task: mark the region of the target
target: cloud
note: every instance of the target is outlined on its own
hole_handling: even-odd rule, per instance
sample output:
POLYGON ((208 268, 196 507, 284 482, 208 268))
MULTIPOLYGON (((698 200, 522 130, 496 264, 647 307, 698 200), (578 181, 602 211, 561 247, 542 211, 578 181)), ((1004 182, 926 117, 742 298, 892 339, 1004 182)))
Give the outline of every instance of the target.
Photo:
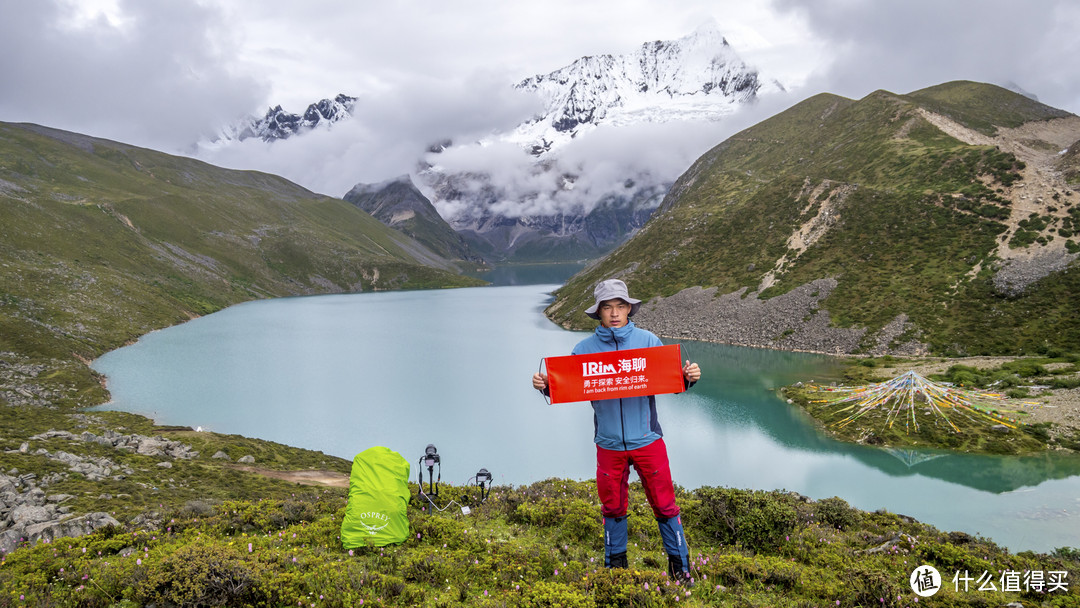
POLYGON ((319 192, 339 196, 358 182, 376 182, 416 170, 416 162, 431 143, 449 137, 456 146, 437 161, 469 171, 490 173, 501 194, 499 205, 554 212, 575 205, 591 205, 606 193, 623 191, 626 179, 671 181, 709 148, 736 132, 813 94, 826 91, 857 99, 879 88, 904 93, 957 78, 1017 85, 1055 107, 1080 112, 1080 81, 1069 63, 1080 54, 1080 4, 1066 0, 1020 5, 1002 0, 909 0, 774 0, 771 4, 693 0, 670 5, 641 0, 599 0, 586 6, 565 0, 530 5, 492 0, 368 3, 328 0, 313 11, 286 0, 35 0, 0 0, 0 120, 29 121, 177 153, 237 118, 278 104, 299 113, 310 103, 340 93, 358 96, 355 120, 270 145, 249 140, 231 149, 200 148, 198 157, 218 165, 275 172, 319 192), (675 39, 714 19, 739 54, 766 78, 779 78, 793 93, 764 100, 716 123, 642 125, 629 128, 601 128, 579 138, 559 153, 553 172, 536 171, 531 158, 511 146, 482 146, 474 143, 511 128, 537 111, 537 101, 511 89, 510 82, 563 67, 582 55, 630 52, 648 40, 675 39), (563 175, 574 175, 573 189, 567 188, 563 175))
MULTIPOLYGON (((776 0, 774 19, 787 19, 795 38, 771 44, 761 41, 752 27, 736 35, 756 47, 746 58, 777 66, 777 52, 790 58, 804 51, 818 56, 817 68, 780 79, 795 85, 790 93, 773 94, 719 122, 643 124, 631 127, 601 127, 574 140, 550 160, 551 172, 540 174, 523 169, 513 172, 509 158, 500 150, 456 150, 445 164, 460 172, 491 173, 491 179, 473 184, 494 186, 501 194, 492 206, 510 215, 557 212, 577 208, 590 209, 603 195, 622 191, 628 177, 643 183, 673 181, 702 154, 736 132, 769 117, 814 94, 828 92, 858 99, 880 88, 903 94, 952 80, 973 80, 1020 88, 1052 106, 1076 112, 1080 109, 1080 81, 1068 63, 1080 55, 1080 5, 1062 0, 1023 6, 1002 0, 880 2, 869 0, 776 0), (573 189, 560 188, 559 175, 576 175, 573 189)), ((442 204, 445 213, 467 213, 460 204, 442 204)), ((762 77, 774 76, 763 67, 762 77)))
POLYGON ((1071 65, 1080 54, 1080 5, 1067 0, 1055 0, 1022 5, 1008 0, 973 0, 963 1, 915 0, 900 2, 861 0, 777 0, 775 7, 801 15, 815 35, 831 50, 831 60, 824 63, 806 85, 815 92, 826 91, 858 99, 879 88, 902 94, 953 80, 971 80, 1002 85, 1013 83, 1039 97, 1045 103, 1074 112, 1080 111, 1080 81, 1071 65))
POLYGON ((583 134, 538 160, 516 144, 503 141, 455 145, 440 153, 427 154, 425 158, 443 175, 453 175, 454 189, 469 195, 455 200, 439 200, 435 187, 423 187, 424 175, 416 180, 444 217, 461 222, 494 213, 511 218, 526 216, 589 213, 607 196, 632 196, 636 190, 673 182, 700 156, 732 135, 791 106, 802 98, 785 91, 759 97, 756 103, 745 106, 720 120, 678 121, 618 126, 602 125, 583 134))
MULTIPOLYGON (((517 91, 508 85, 506 75, 495 72, 478 71, 461 80, 415 79, 389 91, 360 96, 354 106, 352 119, 334 124, 330 129, 320 129, 270 143, 253 138, 225 146, 203 145, 194 154, 202 160, 230 168, 257 168, 280 175, 324 194, 340 197, 358 183, 372 183, 415 171, 426 149, 441 140, 474 141, 514 126, 529 117, 540 108, 539 101, 534 95, 517 91)), ((305 108, 285 108, 293 113, 302 113, 305 108)))
POLYGON ((5 120, 35 122, 152 147, 169 147, 215 128, 223 122, 249 110, 263 94, 263 86, 235 60, 237 42, 218 12, 210 6, 181 0, 166 0, 150 3, 133 0, 117 2, 112 15, 88 13, 84 7, 57 0, 4 0, 0 25, 0 81, 0 116, 5 120))

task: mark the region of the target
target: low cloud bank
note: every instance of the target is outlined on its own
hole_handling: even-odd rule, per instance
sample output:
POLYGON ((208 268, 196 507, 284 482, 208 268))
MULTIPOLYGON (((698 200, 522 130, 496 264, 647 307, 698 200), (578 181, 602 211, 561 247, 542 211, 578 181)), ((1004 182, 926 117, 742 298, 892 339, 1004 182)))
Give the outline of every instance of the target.
POLYGON ((788 107, 799 99, 787 93, 776 93, 717 121, 675 121, 664 123, 647 123, 618 127, 601 125, 538 160, 513 143, 491 141, 454 145, 439 153, 428 153, 424 160, 435 167, 436 175, 452 176, 454 188, 465 195, 455 200, 440 200, 432 176, 420 175, 417 181, 445 218, 459 223, 493 214, 511 218, 588 213, 607 196, 631 196, 640 188, 673 182, 699 157, 731 135, 788 107))

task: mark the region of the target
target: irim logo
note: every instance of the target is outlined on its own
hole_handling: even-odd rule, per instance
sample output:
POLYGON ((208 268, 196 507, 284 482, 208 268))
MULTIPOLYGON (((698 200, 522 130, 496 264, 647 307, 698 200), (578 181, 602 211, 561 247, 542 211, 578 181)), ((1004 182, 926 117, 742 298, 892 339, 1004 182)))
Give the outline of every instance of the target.
POLYGON ((614 365, 609 364, 605 365, 600 362, 582 362, 582 373, 583 377, 588 377, 608 375, 614 375, 618 373, 614 365))

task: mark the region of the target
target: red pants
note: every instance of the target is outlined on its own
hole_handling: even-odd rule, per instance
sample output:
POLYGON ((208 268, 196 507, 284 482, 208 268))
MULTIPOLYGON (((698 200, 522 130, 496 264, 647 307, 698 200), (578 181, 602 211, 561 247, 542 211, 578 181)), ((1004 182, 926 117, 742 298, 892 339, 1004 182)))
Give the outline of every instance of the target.
POLYGON ((657 519, 666 519, 678 516, 681 511, 676 503, 666 448, 663 439, 658 439, 647 446, 629 451, 608 450, 597 446, 597 470, 596 479, 598 494, 602 505, 601 510, 604 517, 624 517, 628 509, 628 490, 629 468, 632 463, 640 478, 647 498, 657 519))

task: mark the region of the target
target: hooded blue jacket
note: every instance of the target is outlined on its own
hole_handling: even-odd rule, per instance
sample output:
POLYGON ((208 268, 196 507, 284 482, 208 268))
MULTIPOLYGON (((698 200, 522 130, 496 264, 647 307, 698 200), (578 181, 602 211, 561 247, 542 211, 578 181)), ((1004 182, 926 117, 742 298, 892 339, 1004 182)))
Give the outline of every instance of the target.
MULTIPOLYGON (((658 421, 654 396, 591 401, 594 412, 595 443, 604 449, 625 451, 643 447, 662 437, 662 430, 658 421)), ((637 328, 633 322, 628 322, 626 326, 615 328, 598 327, 592 335, 578 343, 572 351, 572 355, 578 355, 663 345, 659 338, 649 331, 637 328)))

